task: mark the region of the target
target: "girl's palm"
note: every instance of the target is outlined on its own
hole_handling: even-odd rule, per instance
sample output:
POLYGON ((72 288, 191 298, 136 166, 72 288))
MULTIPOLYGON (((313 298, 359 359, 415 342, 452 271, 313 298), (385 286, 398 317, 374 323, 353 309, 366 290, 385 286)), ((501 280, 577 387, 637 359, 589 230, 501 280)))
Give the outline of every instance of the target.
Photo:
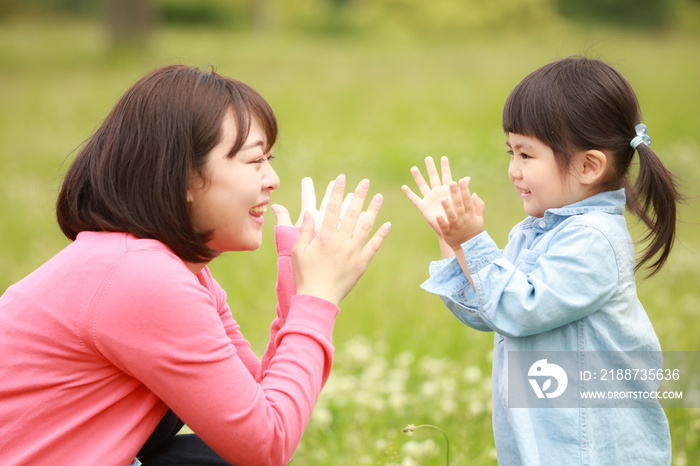
POLYGON ((423 193, 423 198, 421 198, 414 193, 406 186, 402 187, 403 192, 416 207, 431 227, 435 230, 438 235, 442 236, 441 230, 437 219, 445 216, 445 211, 442 206, 441 201, 445 196, 449 196, 449 187, 446 185, 431 188, 427 193, 423 193))
POLYGON ((453 182, 448 157, 441 157, 441 177, 432 158, 428 156, 425 160, 428 181, 425 180, 417 167, 412 167, 411 172, 422 197, 416 194, 406 185, 402 186, 402 191, 424 217, 427 222, 437 233, 441 241, 454 250, 459 249, 461 244, 483 231, 484 223, 484 202, 477 196, 469 193, 469 178, 464 178, 457 182, 453 182))
POLYGON ((451 171, 447 157, 441 157, 441 168, 442 176, 440 176, 432 157, 426 157, 425 162, 429 183, 424 179, 419 169, 415 166, 411 168, 411 173, 422 196, 422 198, 416 194, 406 185, 402 186, 402 190, 407 197, 414 205, 424 217, 427 222, 436 232, 439 236, 443 236, 438 222, 438 218, 445 218, 445 210, 441 203, 442 199, 450 196, 449 185, 452 180, 451 171))

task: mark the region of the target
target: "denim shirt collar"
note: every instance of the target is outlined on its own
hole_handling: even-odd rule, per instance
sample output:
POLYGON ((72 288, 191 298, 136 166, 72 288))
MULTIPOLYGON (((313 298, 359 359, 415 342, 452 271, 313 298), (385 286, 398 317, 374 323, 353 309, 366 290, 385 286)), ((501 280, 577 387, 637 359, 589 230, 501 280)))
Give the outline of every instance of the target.
POLYGON ((622 215, 625 211, 626 200, 625 189, 623 188, 613 191, 608 191, 596 194, 581 201, 560 208, 546 209, 544 217, 540 218, 531 216, 527 217, 521 224, 521 229, 527 229, 532 228, 545 231, 552 229, 567 218, 575 215, 579 215, 594 211, 604 212, 612 214, 622 215))

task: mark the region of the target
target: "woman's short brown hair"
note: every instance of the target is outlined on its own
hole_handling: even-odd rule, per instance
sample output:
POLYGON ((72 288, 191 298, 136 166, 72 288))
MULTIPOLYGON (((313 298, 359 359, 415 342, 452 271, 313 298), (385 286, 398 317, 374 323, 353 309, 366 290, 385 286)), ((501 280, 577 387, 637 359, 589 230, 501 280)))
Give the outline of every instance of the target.
POLYGON ((234 156, 245 141, 253 118, 258 119, 266 135, 268 151, 277 139, 277 124, 273 111, 265 99, 251 87, 239 81, 221 76, 216 73, 182 65, 171 65, 154 70, 134 84, 121 98, 102 124, 81 150, 66 173, 57 201, 57 219, 62 232, 73 241, 80 231, 104 231, 127 232, 139 237, 159 240, 170 248, 182 259, 189 262, 205 262, 217 255, 206 245, 208 233, 196 232, 190 219, 186 195, 189 177, 193 171, 201 174, 208 153, 220 141, 222 121, 229 110, 234 115, 237 128, 237 138, 230 153, 234 156))

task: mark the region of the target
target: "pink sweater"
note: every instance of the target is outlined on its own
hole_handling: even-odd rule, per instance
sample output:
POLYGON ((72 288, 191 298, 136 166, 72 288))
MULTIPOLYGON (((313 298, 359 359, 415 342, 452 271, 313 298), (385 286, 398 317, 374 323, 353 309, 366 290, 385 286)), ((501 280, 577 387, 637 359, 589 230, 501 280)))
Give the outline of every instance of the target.
POLYGON ((277 317, 272 324, 270 341, 261 361, 255 356, 231 314, 225 294, 206 267, 196 276, 162 243, 121 233, 85 232, 52 259, 6 291, 0 299, 0 465, 74 464, 127 466, 151 434, 168 407, 223 458, 236 465, 286 465, 298 445, 320 391, 330 373, 332 358, 331 333, 339 307, 320 298, 295 294, 290 255, 297 229, 277 226, 275 233, 278 251, 277 317))

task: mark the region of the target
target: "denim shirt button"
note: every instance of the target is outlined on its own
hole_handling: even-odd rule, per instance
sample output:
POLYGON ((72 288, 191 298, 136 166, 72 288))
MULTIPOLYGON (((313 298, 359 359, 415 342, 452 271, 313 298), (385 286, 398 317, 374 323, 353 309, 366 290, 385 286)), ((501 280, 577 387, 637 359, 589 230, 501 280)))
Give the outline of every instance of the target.
POLYGON ((543 229, 546 227, 546 222, 543 220, 541 220, 537 222, 538 227, 539 227, 543 229))

